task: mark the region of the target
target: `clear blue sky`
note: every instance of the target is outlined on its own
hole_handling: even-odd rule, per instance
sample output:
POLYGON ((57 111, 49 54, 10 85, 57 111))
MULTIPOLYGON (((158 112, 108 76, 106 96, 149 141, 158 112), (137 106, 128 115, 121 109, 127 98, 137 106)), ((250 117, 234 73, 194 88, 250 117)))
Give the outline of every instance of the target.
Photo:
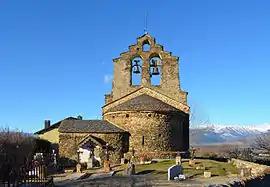
POLYGON ((127 1, 84 1, 54 0, 38 1, 34 0, 22 1, 15 1, 1 0, 0 6, 0 125, 22 129, 28 132, 32 132, 43 128, 43 119, 49 119, 54 122, 69 116, 81 115, 85 118, 94 119, 101 116, 101 108, 104 104, 104 94, 110 92, 111 82, 105 83, 103 78, 112 76, 113 68, 112 60, 128 49, 143 32, 145 14, 148 10, 148 28, 150 34, 172 54, 180 57, 180 68, 181 88, 189 92, 188 98, 190 105, 197 105, 197 112, 209 116, 211 123, 220 124, 260 124, 270 122, 270 78, 269 74, 270 66, 270 1, 266 0, 256 1, 236 0, 216 1, 199 0, 193 1, 145 1, 141 0, 127 1))

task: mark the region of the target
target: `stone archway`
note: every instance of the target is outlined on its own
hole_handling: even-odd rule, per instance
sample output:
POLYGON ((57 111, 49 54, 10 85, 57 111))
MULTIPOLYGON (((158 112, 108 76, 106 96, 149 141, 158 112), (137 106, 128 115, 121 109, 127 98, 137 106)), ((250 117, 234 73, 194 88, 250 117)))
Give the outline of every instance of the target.
POLYGON ((96 138, 90 135, 83 140, 79 143, 78 148, 80 152, 80 163, 87 163, 87 167, 88 169, 92 168, 99 167, 102 165, 101 162, 101 157, 100 153, 102 149, 103 142, 98 141, 96 138))

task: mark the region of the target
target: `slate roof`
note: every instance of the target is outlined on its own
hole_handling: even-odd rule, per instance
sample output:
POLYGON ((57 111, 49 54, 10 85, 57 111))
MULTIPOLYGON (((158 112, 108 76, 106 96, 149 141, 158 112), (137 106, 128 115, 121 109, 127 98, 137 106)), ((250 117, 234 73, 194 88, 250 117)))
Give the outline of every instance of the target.
POLYGON ((107 112, 127 111, 163 111, 167 112, 172 111, 178 111, 180 110, 170 105, 165 103, 162 101, 158 99, 145 94, 143 94, 139 96, 129 100, 110 109, 107 112))
MULTIPOLYGON (((55 128, 58 128, 63 120, 60 120, 60 121, 57 122, 51 125, 47 128, 45 128, 34 133, 35 134, 42 134, 51 130, 55 128)), ((68 117, 64 119, 65 120, 77 120, 77 118, 72 117, 68 117)))
POLYGON ((112 124, 105 120, 63 120, 59 128, 59 132, 69 132, 76 133, 74 132, 81 133, 79 132, 86 133, 94 133, 92 132, 99 133, 108 133, 125 132, 124 130, 112 124))

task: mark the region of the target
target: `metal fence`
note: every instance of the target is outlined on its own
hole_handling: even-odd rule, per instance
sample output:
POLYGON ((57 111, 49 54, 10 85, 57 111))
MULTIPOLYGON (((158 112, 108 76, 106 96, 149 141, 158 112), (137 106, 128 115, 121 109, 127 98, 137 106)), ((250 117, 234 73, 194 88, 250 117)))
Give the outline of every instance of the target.
POLYGON ((48 176, 48 166, 46 162, 45 162, 43 158, 35 159, 30 159, 30 160, 25 158, 22 163, 15 157, 13 157, 9 155, 1 155, 0 160, 1 158, 0 169, 0 187, 30 187, 49 186, 53 186, 53 178, 48 176))

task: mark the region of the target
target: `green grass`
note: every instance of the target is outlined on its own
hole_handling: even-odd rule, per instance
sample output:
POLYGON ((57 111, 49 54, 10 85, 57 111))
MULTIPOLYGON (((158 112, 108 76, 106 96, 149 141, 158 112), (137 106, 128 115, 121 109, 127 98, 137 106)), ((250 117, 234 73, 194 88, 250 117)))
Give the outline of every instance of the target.
MULTIPOLYGON (((184 174, 188 177, 202 177, 205 170, 206 171, 210 171, 213 177, 214 176, 225 176, 229 174, 237 174, 237 170, 233 165, 229 163, 219 162, 211 160, 196 160, 196 162, 195 166, 190 167, 188 161, 183 162, 182 165, 184 169, 184 174), (200 165, 205 167, 205 169, 195 169, 197 168, 195 167, 200 165)), ((167 172, 169 167, 175 164, 175 160, 166 160, 168 161, 163 161, 151 164, 140 165, 136 165, 136 173, 139 174, 149 174, 154 176, 158 176, 164 178, 168 177, 167 176, 167 172)), ((123 167, 118 167, 119 171, 117 175, 121 175, 123 167)))

